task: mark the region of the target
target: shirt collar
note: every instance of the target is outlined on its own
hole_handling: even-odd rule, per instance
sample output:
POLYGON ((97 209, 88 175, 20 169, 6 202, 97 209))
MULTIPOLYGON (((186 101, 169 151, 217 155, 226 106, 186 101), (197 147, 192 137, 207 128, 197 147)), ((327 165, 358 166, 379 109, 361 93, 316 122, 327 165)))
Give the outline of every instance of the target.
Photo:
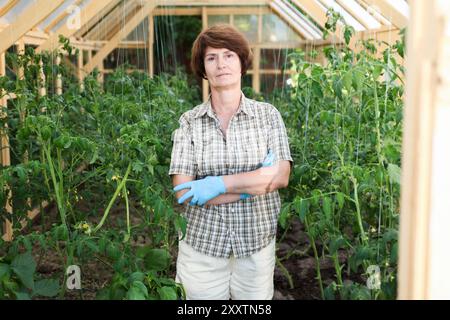
MULTIPOLYGON (((214 112, 212 108, 211 101, 211 94, 209 94, 208 100, 202 104, 194 118, 200 117, 207 113, 210 117, 214 117, 214 112)), ((242 91, 241 92, 241 98, 239 107, 236 113, 237 114, 238 114, 242 111, 253 118, 254 114, 251 109, 247 100, 247 99, 242 91)))

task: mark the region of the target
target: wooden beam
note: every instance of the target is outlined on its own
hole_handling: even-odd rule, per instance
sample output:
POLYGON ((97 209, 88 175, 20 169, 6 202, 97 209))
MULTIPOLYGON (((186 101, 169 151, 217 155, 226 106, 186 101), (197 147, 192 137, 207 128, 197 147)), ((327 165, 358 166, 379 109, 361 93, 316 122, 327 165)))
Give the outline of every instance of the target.
POLYGON ((313 35, 304 29, 288 11, 289 10, 281 1, 275 0, 277 1, 271 1, 269 5, 272 10, 286 23, 303 39, 312 40, 314 39, 313 35))
MULTIPOLYGON (((23 38, 19 40, 17 46, 17 54, 20 55, 24 55, 25 51, 25 44, 23 38)), ((24 67, 19 67, 18 71, 17 69, 17 74, 19 79, 22 80, 24 79, 24 67)))
MULTIPOLYGON (((49 39, 40 45, 36 50, 38 52, 46 50, 51 50, 57 48, 59 45, 59 35, 69 38, 79 30, 69 28, 68 24, 63 24, 58 30, 51 35, 49 39)), ((114 0, 109 0, 95 1, 95 0, 90 2, 82 9, 80 13, 81 17, 80 25, 83 25, 89 21, 101 10, 112 2, 114 0)))
POLYGON ((408 26, 407 39, 406 80, 402 151, 401 203, 399 243, 398 282, 398 299, 449 299, 449 281, 446 277, 448 270, 448 246, 449 236, 447 223, 450 210, 448 202, 448 189, 433 190, 432 179, 437 176, 449 180, 448 162, 443 168, 433 167, 433 163, 439 163, 439 153, 443 156, 448 148, 448 136, 441 137, 440 145, 436 139, 439 135, 437 129, 448 128, 449 107, 448 92, 450 88, 450 81, 448 73, 448 53, 450 49, 450 35, 446 29, 450 21, 448 1, 434 1, 410 0, 411 16, 408 26), (433 196, 435 200, 442 197, 448 206, 441 206, 440 221, 433 221, 433 196), (440 292, 440 297, 433 296, 433 279, 438 282, 434 289, 440 292), (447 116, 440 120, 437 111, 446 111, 447 116), (447 9, 439 8, 446 3, 447 9), (442 256, 434 261, 436 254, 442 256), (435 264, 445 262, 439 266, 435 264), (431 242, 434 236, 436 241, 431 242))
POLYGON ((199 7, 206 6, 241 6, 246 5, 244 6, 255 5, 267 5, 267 0, 246 0, 245 2, 240 0, 164 0, 162 5, 169 6, 201 6, 199 7))
POLYGON ((145 4, 133 17, 104 47, 98 51, 91 61, 90 61, 84 66, 83 71, 85 74, 89 74, 95 67, 101 64, 106 56, 116 47, 118 43, 137 27, 152 11, 156 6, 157 4, 155 0, 148 0, 145 4))
MULTIPOLYGON (((260 64, 261 48, 256 46, 253 50, 254 53, 253 62, 252 87, 255 92, 259 93, 260 91, 260 64)), ((257 39, 257 43, 262 43, 262 33, 263 25, 262 21, 263 19, 262 10, 260 10, 258 16, 258 22, 257 39)))
MULTIPOLYGON (((370 25, 367 23, 365 19, 361 18, 355 10, 350 6, 348 1, 342 0, 336 0, 339 5, 346 11, 357 21, 367 29, 370 29, 370 25)), ((356 1, 357 4, 359 5, 360 4, 356 1)))
MULTIPOLYGON (((0 146, 1 150, 0 154, 2 167, 9 166, 11 162, 10 161, 10 151, 9 138, 7 134, 7 129, 8 127, 7 122, 4 127, 0 128, 0 146)), ((11 221, 7 219, 3 225, 3 240, 7 241, 11 241, 13 234, 13 230, 11 221)), ((0 76, 4 76, 6 73, 6 68, 5 53, 0 53, 0 76)), ((2 88, 0 91, 0 107, 7 109, 7 98, 8 97, 4 96, 5 92, 2 88)), ((8 193, 8 200, 4 210, 10 214, 12 214, 12 207, 9 200, 12 198, 11 190, 9 188, 8 193)), ((4 118, 7 117, 7 112, 2 110, 0 113, 0 118, 4 118)))
MULTIPOLYGON (((261 6, 257 7, 253 6, 237 6, 235 7, 208 7, 208 15, 226 15, 235 14, 244 15, 259 14, 260 9, 264 14, 271 13, 267 6, 261 6)), ((186 8, 174 7, 168 7, 158 6, 158 8, 154 10, 153 15, 158 16, 177 15, 190 16, 194 15, 201 16, 201 7, 186 8)))
MULTIPOLYGON (((112 20, 114 25, 108 26, 108 24, 105 28, 106 32, 101 32, 101 34, 106 34, 106 36, 102 39, 106 40, 110 40, 134 15, 142 6, 141 4, 134 2, 129 2, 129 5, 127 6, 122 10, 120 10, 118 18, 112 20)), ((97 40, 97 37, 93 38, 97 40)))
POLYGON ((116 33, 117 33, 123 23, 124 17, 128 17, 131 13, 131 12, 137 8, 141 7, 139 3, 135 1, 120 2, 116 7, 105 16, 103 17, 101 21, 88 31, 83 37, 84 39, 97 40, 108 40, 116 33))
POLYGON ((153 78, 154 72, 154 55, 153 51, 154 47, 154 22, 153 13, 148 16, 148 64, 148 68, 149 76, 153 78))
MULTIPOLYGON (((292 0, 293 3, 305 12, 321 27, 324 28, 325 24, 327 20, 326 12, 319 6, 315 0, 292 0)), ((330 40, 337 41, 342 41, 342 24, 338 23, 336 27, 336 31, 330 35, 330 40)))
POLYGON ((401 13, 393 6, 386 0, 365 0, 367 4, 377 11, 398 28, 405 28, 408 23, 408 18, 401 13))
POLYGON ((0 17, 4 16, 7 12, 19 2, 19 0, 9 0, 7 4, 3 6, 0 10, 0 17))
POLYGON ((78 38, 84 38, 86 34, 89 30, 91 30, 106 17, 109 16, 122 1, 123 0, 113 0, 107 5, 102 9, 97 12, 93 18, 87 21, 84 25, 82 24, 81 28, 73 35, 77 37, 78 38))
MULTIPOLYGON (((70 14, 66 11, 68 10, 65 10, 62 12, 56 17, 45 27, 44 31, 48 33, 51 32, 52 29, 66 17, 70 14)), ((84 1, 82 0, 77 0, 71 5, 78 6, 84 1)))
MULTIPOLYGON (((62 95, 62 76, 60 72, 58 72, 55 82, 56 92, 57 95, 62 95)), ((57 55, 56 60, 56 64, 59 68, 60 62, 61 64, 61 59, 60 55, 57 55)))
MULTIPOLYGON (((208 80, 202 78, 202 97, 204 102, 206 102, 208 100, 209 94, 209 85, 208 80)), ((203 6, 205 7, 202 7, 202 31, 206 30, 208 27, 208 16, 207 7, 203 6)))
POLYGON ((0 39, 3 39, 0 43, 0 53, 4 52, 11 46, 20 38, 37 25, 43 20, 47 17, 57 8, 65 1, 63 0, 37 0, 30 5, 19 15, 17 17, 13 23, 12 23, 1 32, 0 33, 0 39))
MULTIPOLYGON (((82 71, 83 65, 83 50, 79 50, 78 52, 77 59, 77 77, 79 81, 80 89, 80 91, 84 91, 84 75, 82 71)), ((91 59, 88 59, 88 63, 90 60, 91 59)))

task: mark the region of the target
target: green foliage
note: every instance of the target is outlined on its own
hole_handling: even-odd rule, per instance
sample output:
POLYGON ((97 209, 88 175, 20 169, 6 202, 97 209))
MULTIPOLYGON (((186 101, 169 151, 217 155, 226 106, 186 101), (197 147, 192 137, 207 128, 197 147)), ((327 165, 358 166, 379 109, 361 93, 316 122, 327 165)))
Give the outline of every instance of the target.
POLYGON ((56 296, 59 291, 59 284, 57 280, 49 279, 36 280, 36 264, 31 254, 28 250, 27 252, 13 256, 15 257, 8 256, 0 260, 0 299, 9 299, 28 300, 36 296, 47 297, 51 297, 56 296))
MULTIPOLYGON (((288 188, 282 192, 286 200, 280 215, 279 223, 283 229, 290 224, 289 219, 298 219, 305 224, 307 233, 314 246, 317 262, 317 277, 324 298, 357 299, 392 299, 396 298, 397 238, 393 231, 398 230, 400 174, 400 155, 402 130, 403 68, 397 61, 398 57, 403 57, 403 42, 398 42, 379 51, 380 44, 368 39, 358 44, 359 52, 351 51, 348 46, 324 48, 324 54, 328 61, 325 65, 309 62, 310 57, 300 50, 290 55, 294 74, 291 87, 285 89, 285 93, 272 99, 284 118, 295 163, 288 188), (329 257, 335 264, 335 281, 325 287, 321 277, 320 264, 321 257, 329 257), (368 278, 367 270, 370 265, 379 266, 381 282, 378 289, 370 289, 365 285, 368 278)), ((336 12, 330 11, 326 29, 328 33, 336 30, 336 22, 342 19, 336 12)), ((344 26, 345 44, 349 44, 353 30, 344 26)))

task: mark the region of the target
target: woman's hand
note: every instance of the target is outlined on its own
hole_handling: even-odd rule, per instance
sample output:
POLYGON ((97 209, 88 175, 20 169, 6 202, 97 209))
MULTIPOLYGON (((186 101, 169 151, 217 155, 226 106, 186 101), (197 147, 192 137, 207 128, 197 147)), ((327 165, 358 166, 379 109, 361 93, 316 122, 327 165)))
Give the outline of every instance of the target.
POLYGON ((186 192, 178 201, 179 204, 182 204, 187 198, 193 197, 189 203, 189 204, 193 205, 197 205, 203 206, 207 202, 212 199, 222 194, 226 193, 226 188, 222 176, 209 176, 202 179, 186 182, 176 186, 173 190, 178 191, 183 189, 190 188, 190 191, 186 192))
MULTIPOLYGON (((274 158, 275 156, 270 148, 269 151, 264 160, 259 166, 260 167, 268 167, 273 165, 274 158)), ((250 194, 244 193, 240 195, 240 199, 246 199, 252 197, 252 195, 250 194)))

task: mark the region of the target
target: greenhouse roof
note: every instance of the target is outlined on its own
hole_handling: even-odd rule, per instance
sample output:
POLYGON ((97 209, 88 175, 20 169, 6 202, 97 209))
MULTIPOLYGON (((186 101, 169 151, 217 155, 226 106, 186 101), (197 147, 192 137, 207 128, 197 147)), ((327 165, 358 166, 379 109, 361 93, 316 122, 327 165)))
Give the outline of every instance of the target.
MULTIPOLYGON (((75 36, 79 38, 108 41, 116 37, 124 39, 155 9, 169 9, 175 7, 191 8, 199 10, 203 7, 228 8, 233 7, 252 6, 267 7, 282 19, 305 40, 318 40, 322 39, 323 26, 327 20, 327 11, 331 8, 340 13, 347 24, 352 26, 356 32, 372 32, 379 30, 405 27, 409 14, 409 7, 407 1, 403 0, 249 0, 244 2, 236 0, 198 0, 194 1, 176 0, 57 0, 0 0, 0 36, 2 40, 0 47, 0 54, 23 37, 30 37, 34 39, 28 43, 35 43, 46 50, 56 40, 59 33, 67 37, 75 36)), ((338 29, 334 35, 338 38, 342 23, 338 22, 338 29)))

